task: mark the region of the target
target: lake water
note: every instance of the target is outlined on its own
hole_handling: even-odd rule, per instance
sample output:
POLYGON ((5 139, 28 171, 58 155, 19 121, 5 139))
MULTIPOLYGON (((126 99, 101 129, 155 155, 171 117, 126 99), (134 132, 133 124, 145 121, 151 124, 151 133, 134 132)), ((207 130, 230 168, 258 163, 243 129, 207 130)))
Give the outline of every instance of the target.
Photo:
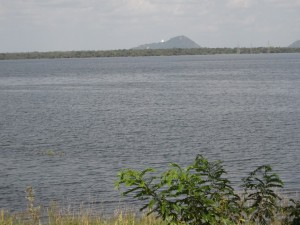
POLYGON ((92 203, 106 212, 112 212, 123 200, 113 186, 119 170, 126 167, 138 169, 152 167, 162 170, 170 161, 185 166, 192 162, 197 154, 202 154, 212 160, 223 160, 229 177, 236 183, 256 167, 263 164, 271 164, 284 181, 286 190, 300 192, 300 54, 262 54, 260 55, 233 55, 115 58, 70 59, 0 61, 0 208, 18 210, 26 208, 25 189, 29 184, 34 188, 37 203, 47 205, 52 200, 67 204, 79 205, 92 203))

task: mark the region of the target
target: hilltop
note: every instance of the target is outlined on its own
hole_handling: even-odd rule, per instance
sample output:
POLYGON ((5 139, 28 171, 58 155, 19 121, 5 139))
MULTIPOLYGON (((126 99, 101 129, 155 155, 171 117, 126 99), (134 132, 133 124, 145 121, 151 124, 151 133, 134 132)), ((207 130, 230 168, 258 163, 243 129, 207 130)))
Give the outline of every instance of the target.
POLYGON ((287 47, 291 48, 300 48, 300 40, 298 40, 292 43, 292 44, 287 47))
POLYGON ((178 48, 185 49, 200 48, 200 46, 195 42, 187 37, 182 35, 183 36, 177 36, 172 38, 167 41, 163 41, 156 43, 144 44, 134 48, 132 49, 171 49, 178 48))

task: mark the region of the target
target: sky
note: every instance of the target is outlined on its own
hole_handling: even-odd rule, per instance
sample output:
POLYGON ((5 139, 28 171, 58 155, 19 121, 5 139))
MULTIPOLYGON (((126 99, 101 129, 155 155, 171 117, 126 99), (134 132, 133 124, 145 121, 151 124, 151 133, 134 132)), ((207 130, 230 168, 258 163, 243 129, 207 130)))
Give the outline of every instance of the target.
POLYGON ((128 49, 142 44, 158 42, 180 35, 185 35, 203 47, 247 47, 276 46, 284 47, 289 45, 293 42, 300 39, 300 0, 0 0, 0 52, 60 51, 81 50, 103 50, 128 49))

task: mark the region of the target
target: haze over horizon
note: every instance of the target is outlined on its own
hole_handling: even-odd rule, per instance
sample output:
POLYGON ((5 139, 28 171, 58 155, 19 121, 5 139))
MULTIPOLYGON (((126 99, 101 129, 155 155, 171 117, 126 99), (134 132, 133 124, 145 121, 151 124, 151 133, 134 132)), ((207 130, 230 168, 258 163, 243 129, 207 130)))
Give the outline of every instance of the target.
POLYGON ((99 0, 0 0, 0 52, 62 51, 79 50, 101 50, 128 49, 143 44, 157 42, 161 40, 167 40, 178 35, 186 35, 202 47, 258 47, 267 45, 285 47, 300 39, 300 30, 298 24, 300 24, 300 0, 184 0, 113 0, 107 1, 99 0))

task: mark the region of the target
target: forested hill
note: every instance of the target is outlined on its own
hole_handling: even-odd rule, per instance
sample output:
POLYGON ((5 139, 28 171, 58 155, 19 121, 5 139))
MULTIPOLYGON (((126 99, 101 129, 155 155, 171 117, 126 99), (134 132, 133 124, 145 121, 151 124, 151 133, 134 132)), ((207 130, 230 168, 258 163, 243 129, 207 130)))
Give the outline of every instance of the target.
POLYGON ((180 48, 166 49, 139 49, 141 50, 133 49, 114 50, 100 51, 59 51, 47 52, 7 53, 0 53, 0 60, 19 59, 39 59, 50 58, 48 59, 57 58, 80 58, 103 57, 127 57, 150 56, 158 56, 193 55, 203 55, 226 54, 248 54, 271 53, 300 53, 300 48, 292 48, 270 47, 269 48, 263 47, 256 48, 196 48, 184 49, 180 48))

